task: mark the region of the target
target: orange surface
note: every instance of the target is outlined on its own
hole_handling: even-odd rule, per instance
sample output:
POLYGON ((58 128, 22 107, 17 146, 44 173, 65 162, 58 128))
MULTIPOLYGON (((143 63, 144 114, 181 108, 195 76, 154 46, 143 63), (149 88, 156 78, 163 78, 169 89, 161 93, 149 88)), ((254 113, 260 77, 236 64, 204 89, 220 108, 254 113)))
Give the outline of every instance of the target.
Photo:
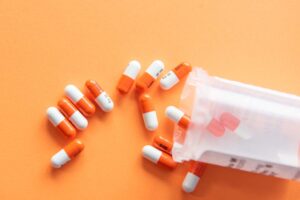
MULTIPOLYGON (((123 96, 119 95, 116 89, 116 85, 128 62, 132 59, 137 59, 141 62, 143 71, 155 59, 162 59, 170 70, 183 61, 202 66, 212 74, 235 80, 275 89, 300 95, 300 1, 267 1, 238 0, 228 1, 179 0, 167 1, 145 1, 137 0, 117 1, 89 0, 85 1, 73 0, 25 0, 1 0, 0 5, 0 51, 1 109, 0 194, 0 199, 28 199, 32 200, 49 199, 137 199, 141 200, 164 199, 198 199, 207 200, 228 199, 259 200, 300 199, 300 183, 262 176, 209 165, 195 194, 184 194, 180 187, 188 167, 184 164, 173 171, 158 167, 141 158, 141 150, 144 144, 150 144, 154 134, 145 131, 134 93, 123 96), (78 134, 85 145, 85 150, 70 163, 59 170, 52 170, 50 166, 50 157, 64 146, 67 142, 47 120, 45 113, 48 106, 54 105, 63 95, 64 87, 70 82, 82 88, 87 79, 96 79, 115 101, 115 109, 106 115, 98 110, 95 116, 89 119, 90 124, 87 130, 78 134)), ((170 104, 178 104, 182 83, 169 91, 161 91, 155 82, 150 92, 156 104, 160 125, 158 133, 171 139, 172 123, 164 117, 164 108, 170 104)))

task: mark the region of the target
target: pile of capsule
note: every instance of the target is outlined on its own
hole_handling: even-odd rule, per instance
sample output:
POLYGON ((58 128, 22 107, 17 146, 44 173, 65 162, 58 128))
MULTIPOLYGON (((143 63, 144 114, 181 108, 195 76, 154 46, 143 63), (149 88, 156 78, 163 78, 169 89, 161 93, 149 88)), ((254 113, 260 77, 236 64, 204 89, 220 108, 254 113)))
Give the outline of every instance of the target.
MULTIPOLYGON (((88 126, 88 122, 86 117, 90 117, 95 113, 96 109, 94 104, 75 86, 70 84, 65 87, 65 97, 58 101, 57 107, 49 107, 47 110, 47 116, 50 122, 66 137, 74 140, 68 144, 51 158, 51 163, 54 168, 59 168, 79 154, 84 148, 83 143, 79 139, 74 139, 77 136, 77 131, 81 131, 85 130, 88 126)), ((93 98, 93 101, 105 112, 109 112, 113 109, 114 105, 113 101, 103 89, 99 85, 96 81, 92 80, 88 80, 85 85, 88 90, 93 98)))
MULTIPOLYGON (((82 131, 87 128, 88 124, 86 117, 91 117, 95 112, 95 107, 93 101, 105 112, 109 112, 113 109, 114 105, 113 101, 103 89, 99 85, 95 80, 88 80, 85 85, 94 100, 90 101, 75 85, 67 85, 65 89, 65 97, 58 102, 57 107, 49 107, 47 111, 47 115, 50 122, 64 135, 69 138, 75 138, 77 131, 82 131)), ((141 68, 140 62, 134 60, 129 63, 122 75, 118 83, 117 88, 122 94, 128 93, 136 81, 136 91, 138 95, 138 101, 145 127, 148 131, 155 131, 158 127, 158 120, 154 104, 152 98, 147 92, 148 90, 158 78, 164 69, 164 65, 162 61, 158 60, 154 61, 138 79, 137 77, 141 68)), ((172 169, 178 165, 172 158, 172 149, 175 144, 159 135, 154 138, 152 145, 145 145, 142 150, 143 157, 156 164, 162 165, 172 169)), ((79 139, 75 139, 57 153, 51 159, 51 163, 54 168, 59 168, 66 163, 71 160, 85 148, 83 144, 79 139)), ((169 90, 191 71, 192 67, 187 63, 182 63, 163 76, 160 80, 160 87, 164 90, 169 90)), ((187 192, 193 192, 206 168, 206 164, 192 161, 188 172, 182 184, 183 190, 187 192)), ((166 116, 184 130, 188 128, 190 124, 190 117, 182 111, 174 106, 170 106, 165 109, 166 116)), ((218 127, 211 125, 212 132, 219 134, 218 127)))

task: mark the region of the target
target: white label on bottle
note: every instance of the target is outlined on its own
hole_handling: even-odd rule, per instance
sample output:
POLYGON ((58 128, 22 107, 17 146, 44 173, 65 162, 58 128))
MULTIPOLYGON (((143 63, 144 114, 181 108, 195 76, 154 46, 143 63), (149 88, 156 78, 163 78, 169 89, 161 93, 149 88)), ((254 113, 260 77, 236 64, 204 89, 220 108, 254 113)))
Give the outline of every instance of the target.
POLYGON ((201 161, 204 162, 231 168, 255 173, 263 175, 276 177, 280 178, 296 180, 300 181, 300 169, 296 167, 288 166, 275 163, 273 163, 262 161, 246 158, 230 155, 223 154, 215 152, 205 152, 201 158, 201 161))

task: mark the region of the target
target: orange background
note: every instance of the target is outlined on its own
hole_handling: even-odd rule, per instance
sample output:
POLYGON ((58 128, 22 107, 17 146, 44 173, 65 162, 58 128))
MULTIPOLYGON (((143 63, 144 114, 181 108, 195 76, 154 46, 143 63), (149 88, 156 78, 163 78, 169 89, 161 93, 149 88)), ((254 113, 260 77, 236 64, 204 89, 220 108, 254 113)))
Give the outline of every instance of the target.
MULTIPOLYGON (((256 175, 210 165, 194 195, 181 192, 181 184, 188 166, 182 165, 172 172, 158 167, 141 158, 141 149, 145 144, 149 144, 154 134, 145 131, 133 92, 123 97, 118 94, 115 88, 118 80, 129 60, 139 59, 144 69, 155 59, 162 59, 169 70, 182 61, 189 61, 194 65, 203 66, 210 74, 300 95, 300 11, 300 1, 254 1, 250 0, 218 1, 198 0, 180 1, 102 0, 47 0, 43 1, 39 0, 0 0, 0 88, 2 93, 0 103, 1 107, 0 196, 0 200, 13 199, 137 199, 201 199, 205 200, 228 199, 261 199, 265 200, 300 199, 300 183, 256 175), (72 83, 82 88, 85 81, 90 78, 97 79, 114 100, 116 105, 112 113, 104 114, 99 111, 90 121, 89 128, 79 136, 87 147, 75 160, 59 170, 52 170, 49 163, 50 157, 68 142, 48 122, 45 115, 47 107, 55 104, 63 95, 63 90, 67 83, 72 83)), ((180 92, 183 87, 182 83, 171 91, 163 92, 156 85, 150 90, 155 100, 160 122, 158 133, 171 138, 173 126, 164 116, 164 108, 170 104, 178 104, 180 92)))

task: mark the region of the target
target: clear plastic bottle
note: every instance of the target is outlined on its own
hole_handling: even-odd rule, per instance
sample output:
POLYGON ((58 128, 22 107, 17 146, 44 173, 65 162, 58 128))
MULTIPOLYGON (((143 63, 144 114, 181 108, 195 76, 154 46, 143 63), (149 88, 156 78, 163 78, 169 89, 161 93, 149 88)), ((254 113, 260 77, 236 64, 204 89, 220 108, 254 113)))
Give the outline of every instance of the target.
POLYGON ((188 129, 185 131, 178 127, 175 128, 174 135, 174 141, 183 146, 180 148, 173 149, 173 158, 179 162, 191 160, 199 161, 261 174, 289 179, 300 180, 299 154, 300 134, 300 97, 272 90, 223 79, 218 77, 209 76, 205 71, 200 68, 194 68, 187 80, 180 99, 180 108, 191 116, 191 123, 188 129), (219 135, 212 134, 208 127, 208 123, 213 119, 223 127, 219 135))

